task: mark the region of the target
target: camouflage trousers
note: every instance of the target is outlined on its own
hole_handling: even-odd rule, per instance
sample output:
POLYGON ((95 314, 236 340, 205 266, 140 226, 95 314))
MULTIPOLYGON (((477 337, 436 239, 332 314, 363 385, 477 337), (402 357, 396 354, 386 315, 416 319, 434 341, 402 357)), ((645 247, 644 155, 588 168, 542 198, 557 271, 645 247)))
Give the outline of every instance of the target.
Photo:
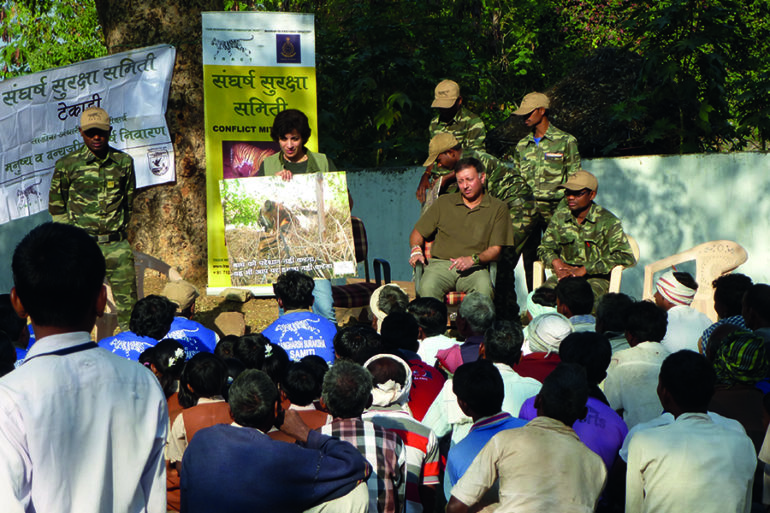
POLYGON ((130 316, 137 299, 137 289, 133 250, 127 239, 122 241, 108 242, 98 244, 106 261, 106 276, 116 303, 118 320, 121 331, 128 331, 130 316))
POLYGON ((515 286, 515 277, 514 270, 517 265, 524 245, 532 233, 534 226, 530 205, 526 204, 525 208, 512 209, 510 213, 514 234, 514 246, 503 246, 497 264, 497 272, 495 282, 495 291, 494 300, 497 319, 519 322, 519 308, 515 286))
POLYGON ((530 233, 525 241, 521 250, 527 285, 527 290, 532 291, 533 275, 533 262, 538 261, 537 251, 541 242, 542 237, 559 202, 535 200, 535 210, 531 219, 532 223, 530 233))

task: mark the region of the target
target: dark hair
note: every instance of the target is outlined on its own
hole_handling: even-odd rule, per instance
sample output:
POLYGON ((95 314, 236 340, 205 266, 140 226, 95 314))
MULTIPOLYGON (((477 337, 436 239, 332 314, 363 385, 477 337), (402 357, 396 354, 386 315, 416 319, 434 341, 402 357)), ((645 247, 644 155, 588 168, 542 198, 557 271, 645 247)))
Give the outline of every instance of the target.
POLYGON ((16 293, 28 314, 37 325, 70 328, 78 328, 92 316, 97 299, 101 293, 105 275, 105 260, 96 242, 82 228, 58 223, 44 223, 31 230, 16 247, 12 261, 12 270, 16 293))
POLYGON ((753 284, 751 278, 743 274, 737 273, 731 273, 716 278, 712 283, 714 290, 714 303, 717 308, 721 317, 727 317, 741 315, 742 311, 743 297, 746 292, 753 284))
POLYGON ((485 358, 493 362, 502 363, 511 366, 511 367, 519 361, 521 354, 521 349, 524 338, 521 326, 517 323, 505 320, 499 320, 494 323, 493 326, 486 330, 484 337, 485 358))
POLYGON ((247 369, 236 378, 229 390, 229 403, 232 417, 234 421, 242 426, 254 428, 261 428, 269 421, 274 420, 276 402, 278 398, 278 389, 266 373, 256 369, 247 369))
POLYGON ((304 113, 296 109, 286 109, 276 115, 270 131, 271 138, 276 142, 282 137, 295 130, 299 133, 304 147, 311 135, 311 130, 308 118, 304 113))
POLYGON ((319 391, 323 385, 317 381, 317 377, 310 365, 302 362, 293 362, 289 366, 281 383, 281 388, 284 392, 291 403, 300 406, 307 406, 320 397, 319 391))
POLYGON ((180 379, 185 363, 186 357, 184 348, 179 341, 171 339, 163 339, 154 346, 152 346, 143 351, 139 357, 138 361, 148 367, 152 364, 155 368, 158 379, 164 391, 166 398, 170 397, 176 391, 176 382, 180 379), (181 355, 177 352, 181 350, 181 355))
POLYGON ((2 294, 0 297, 0 331, 6 334, 12 342, 19 340, 23 330, 26 329, 26 321, 17 314, 12 305, 10 298, 10 294, 2 294))
POLYGON ((539 395, 540 414, 560 421, 571 427, 577 419, 583 418, 588 398, 588 385, 585 368, 575 363, 569 363, 561 362, 545 379, 539 395))
POLYGON ((320 399, 322 391, 323 380, 330 367, 323 358, 317 355, 308 355, 300 359, 300 363, 306 364, 308 370, 312 372, 317 383, 317 388, 315 392, 315 397, 320 399))
POLYGON ((599 298, 596 307, 596 321, 597 331, 608 332, 623 333, 625 330, 625 320, 628 309, 634 302, 632 298, 625 294, 621 293, 608 293, 599 298))
POLYGON ((713 395, 716 382, 716 375, 712 365, 705 356, 689 350, 681 350, 668 356, 660 367, 659 380, 662 387, 666 389, 676 403, 678 407, 687 412, 705 412, 713 395))
POLYGON ((387 315, 398 312, 405 312, 409 302, 407 294, 396 285, 392 285, 386 286, 380 291, 377 307, 387 315))
POLYGON ((452 389, 458 399, 464 400, 478 416, 491 416, 501 411, 504 398, 504 384, 500 372, 490 360, 478 360, 463 364, 457 368, 452 380, 452 389))
POLYGON ((605 335, 593 332, 577 332, 569 335, 562 341, 559 347, 559 355, 562 362, 575 363, 584 367, 589 385, 598 385, 606 376, 606 372, 612 357, 611 344, 605 335))
POLYGON ((177 306, 167 298, 159 295, 149 295, 137 301, 132 311, 129 324, 129 329, 137 335, 154 339, 159 340, 168 333, 175 316, 177 306))
POLYGON ((639 301, 628 307, 626 319, 626 331, 636 338, 639 342, 650 341, 655 341, 659 342, 665 337, 667 329, 667 313, 650 301, 639 301))
POLYGON ((16 350, 9 336, 5 332, 0 332, 0 377, 5 375, 14 370, 17 357, 16 350))
POLYGON ((271 343, 266 345, 265 346, 265 358, 262 369, 264 371, 269 375, 276 385, 280 385, 283 379, 290 362, 288 355, 282 347, 276 344, 271 343))
POLYGON ((692 275, 686 272, 672 272, 676 280, 683 285, 690 288, 694 290, 698 290, 698 285, 692 275))
POLYGON ((374 329, 368 326, 360 325, 352 325, 340 329, 335 335, 333 342, 334 349, 338 358, 350 360, 361 365, 372 356, 378 353, 382 347, 382 342, 380 337, 374 329))
POLYGON ((423 329, 427 338, 445 333, 447 326, 447 308, 444 302, 432 297, 422 297, 414 300, 408 305, 407 310, 414 317, 417 322, 419 327, 423 329))
POLYGON ((574 277, 570 276, 564 278, 559 281, 556 287, 556 294, 559 302, 567 307, 572 315, 584 315, 589 314, 593 311, 594 297, 594 293, 587 279, 583 277, 574 277))
POLYGON ((180 381, 179 402, 184 409, 195 405, 201 397, 211 397, 222 395, 226 384, 228 373, 227 367, 223 360, 212 353, 200 352, 193 356, 186 364, 182 372, 180 381))
POLYGON ((376 385, 387 383, 389 379, 402 386, 406 385, 407 377, 406 372, 408 365, 404 360, 395 355, 391 355, 400 359, 401 363, 388 356, 382 355, 372 360, 366 367, 372 376, 373 384, 376 385))
POLYGON ((234 353, 235 345, 239 339, 239 336, 235 335, 224 335, 218 342, 215 347, 214 352, 219 357, 224 359, 231 358, 235 358, 234 353))
POLYGON ((358 418, 368 406, 370 401, 372 388, 372 378, 370 373, 360 365, 351 361, 338 360, 324 376, 322 397, 331 415, 337 418, 358 418))
POLYGON ((310 276, 294 270, 289 270, 279 276, 273 285, 273 289, 276 296, 282 301, 284 310, 308 309, 313 303, 314 280, 310 276))
POLYGON ((265 361, 265 346, 270 343, 269 339, 261 334, 247 334, 238 338, 234 345, 233 351, 234 357, 241 361, 247 369, 262 369, 265 361))
POLYGON ((229 389, 236 378, 247 369, 243 364, 243 363, 238 360, 234 358, 225 358, 223 360, 227 368, 227 376, 225 389, 223 393, 224 398, 229 401, 229 389))
POLYGON ((551 288, 552 287, 541 286, 534 291, 532 298, 533 302, 542 306, 555 307, 557 298, 555 289, 551 288))
POLYGON ((417 322, 413 316, 406 312, 395 312, 388 315, 383 321, 381 327, 381 339, 384 346, 390 348, 399 349, 403 349, 415 352, 419 349, 418 337, 419 329, 417 322))
POLYGON ((479 175, 485 173, 485 168, 483 164, 480 160, 473 157, 466 157, 457 162, 455 166, 455 171, 456 173, 471 167, 475 169, 479 175))

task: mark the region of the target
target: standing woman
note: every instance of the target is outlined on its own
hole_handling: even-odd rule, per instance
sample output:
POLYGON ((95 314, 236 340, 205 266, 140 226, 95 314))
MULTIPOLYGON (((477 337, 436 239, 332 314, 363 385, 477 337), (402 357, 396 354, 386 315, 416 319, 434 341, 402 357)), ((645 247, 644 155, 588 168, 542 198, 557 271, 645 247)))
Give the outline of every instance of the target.
MULTIPOLYGON (((309 151, 305 146, 311 134, 308 118, 304 113, 296 109, 287 109, 277 114, 271 129, 271 138, 280 145, 280 152, 266 158, 260 166, 258 176, 279 176, 285 181, 291 181, 293 175, 319 172, 336 171, 334 163, 323 154, 309 151)), ((313 311, 336 324, 331 285, 331 281, 326 279, 315 279, 313 311)))

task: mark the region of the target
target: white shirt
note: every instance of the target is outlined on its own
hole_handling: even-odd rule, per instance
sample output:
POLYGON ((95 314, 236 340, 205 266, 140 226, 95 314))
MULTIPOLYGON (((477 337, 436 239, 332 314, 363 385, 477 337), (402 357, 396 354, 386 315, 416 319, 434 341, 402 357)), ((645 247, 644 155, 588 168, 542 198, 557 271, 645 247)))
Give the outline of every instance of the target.
POLYGON ((84 331, 46 337, 37 341, 20 367, 0 379, 0 510, 4 513, 28 512, 127 513, 166 513, 165 465, 163 454, 168 422, 168 410, 163 392, 157 380, 147 368, 97 347, 61 356, 46 353, 90 342, 90 335, 84 331))
POLYGON ((447 349, 459 343, 456 339, 448 337, 445 334, 435 335, 436 336, 427 337, 419 342, 419 347, 417 353, 425 364, 431 365, 435 365, 437 352, 443 349, 447 349))
POLYGON ((664 346, 669 353, 673 353, 683 349, 699 352, 698 346, 698 342, 704 330, 709 327, 712 323, 711 319, 704 314, 697 310, 688 306, 681 305, 677 305, 667 311, 668 321, 666 335, 660 343, 664 346))
POLYGON ((745 435, 715 423, 708 415, 701 413, 686 413, 679 416, 674 423, 637 433, 630 442, 628 460, 626 488, 626 513, 654 512, 659 513, 679 513, 687 511, 696 511, 700 513, 748 513, 751 509, 751 495, 754 472, 757 464, 756 453, 751 439, 745 435))

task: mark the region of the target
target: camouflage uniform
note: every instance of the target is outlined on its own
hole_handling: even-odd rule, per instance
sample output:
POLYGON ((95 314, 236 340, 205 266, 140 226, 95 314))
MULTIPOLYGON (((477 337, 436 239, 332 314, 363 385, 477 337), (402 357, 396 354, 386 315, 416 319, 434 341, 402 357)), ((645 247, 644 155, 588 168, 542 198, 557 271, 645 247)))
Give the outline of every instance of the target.
POLYGON ((534 193, 535 200, 531 235, 520 250, 523 255, 527 274, 528 288, 531 288, 531 269, 541 238, 541 234, 546 228, 563 195, 563 191, 554 188, 565 182, 569 176, 580 169, 580 157, 576 138, 550 124, 543 137, 537 145, 532 132, 520 140, 511 156, 516 168, 534 193))
MULTIPOLYGON (((444 123, 439 120, 439 116, 436 116, 431 122, 429 126, 430 140, 439 133, 444 132, 453 134, 462 147, 464 151, 470 151, 485 152, 485 139, 486 133, 484 123, 481 118, 462 106, 453 119, 451 123, 444 123)), ((434 177, 448 174, 452 170, 447 170, 434 165, 432 172, 434 177)), ((445 192, 453 192, 457 190, 456 184, 452 184, 445 192)))
MULTIPOLYGON (((591 285, 596 299, 607 292, 609 285, 609 273, 615 265, 629 266, 635 264, 635 258, 619 219, 609 211, 593 202, 590 207, 582 225, 578 224, 564 202, 555 212, 545 233, 538 251, 538 256, 549 268, 554 259, 559 258, 569 265, 586 267, 588 281, 591 285)), ((554 288, 557 280, 554 274, 545 284, 554 288)))
POLYGON ((56 163, 49 194, 49 211, 55 222, 71 224, 84 229, 98 242, 106 261, 107 279, 111 286, 118 312, 118 319, 121 330, 128 330, 130 315, 137 298, 136 276, 132 249, 126 237, 126 231, 131 215, 135 191, 135 178, 133 160, 128 154, 110 147, 104 160, 98 159, 84 144, 81 148, 60 159, 56 163))

